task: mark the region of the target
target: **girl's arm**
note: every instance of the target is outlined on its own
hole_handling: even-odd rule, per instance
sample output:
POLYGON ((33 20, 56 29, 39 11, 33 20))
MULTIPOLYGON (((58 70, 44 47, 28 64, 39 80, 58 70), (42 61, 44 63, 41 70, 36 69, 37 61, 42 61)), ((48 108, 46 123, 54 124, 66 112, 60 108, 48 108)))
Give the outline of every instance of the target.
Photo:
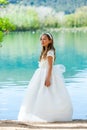
POLYGON ((51 74, 52 70, 53 58, 52 56, 48 56, 47 58, 48 62, 48 68, 46 78, 45 82, 45 86, 49 87, 51 84, 51 74))

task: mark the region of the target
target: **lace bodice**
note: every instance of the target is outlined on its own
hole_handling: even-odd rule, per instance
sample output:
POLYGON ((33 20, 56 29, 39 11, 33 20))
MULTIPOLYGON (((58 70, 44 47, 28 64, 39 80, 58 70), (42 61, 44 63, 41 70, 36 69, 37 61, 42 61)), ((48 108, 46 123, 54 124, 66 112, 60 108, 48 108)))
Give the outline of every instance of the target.
MULTIPOLYGON (((39 61, 39 66, 40 68, 44 68, 47 67, 48 63, 48 62, 47 58, 45 58, 47 59, 41 59, 40 63, 39 61)), ((49 56, 52 56, 53 57, 53 61, 54 63, 54 51, 53 50, 49 50, 47 53, 47 57, 49 56)))

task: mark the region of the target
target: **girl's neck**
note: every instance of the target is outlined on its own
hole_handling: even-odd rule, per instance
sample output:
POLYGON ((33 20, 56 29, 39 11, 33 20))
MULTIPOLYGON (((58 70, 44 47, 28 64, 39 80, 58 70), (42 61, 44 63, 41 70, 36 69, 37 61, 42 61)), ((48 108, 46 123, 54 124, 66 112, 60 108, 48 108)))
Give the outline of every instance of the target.
POLYGON ((45 48, 45 51, 47 51, 47 45, 45 48))

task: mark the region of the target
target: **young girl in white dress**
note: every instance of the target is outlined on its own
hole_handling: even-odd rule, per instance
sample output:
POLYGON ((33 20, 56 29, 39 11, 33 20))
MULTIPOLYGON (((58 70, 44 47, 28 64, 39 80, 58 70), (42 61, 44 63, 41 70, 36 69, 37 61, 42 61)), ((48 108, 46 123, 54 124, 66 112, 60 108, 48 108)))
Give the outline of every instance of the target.
POLYGON ((65 67, 62 65, 53 65, 55 58, 55 49, 53 43, 53 38, 51 34, 49 33, 45 33, 41 35, 40 39, 42 47, 42 50, 39 63, 39 67, 35 72, 32 78, 31 79, 27 89, 25 95, 22 105, 19 112, 18 119, 20 121, 40 122, 46 122, 65 121, 71 121, 72 119, 72 112, 73 114, 72 104, 69 96, 67 91, 65 87, 64 80, 62 73, 65 72, 65 67))

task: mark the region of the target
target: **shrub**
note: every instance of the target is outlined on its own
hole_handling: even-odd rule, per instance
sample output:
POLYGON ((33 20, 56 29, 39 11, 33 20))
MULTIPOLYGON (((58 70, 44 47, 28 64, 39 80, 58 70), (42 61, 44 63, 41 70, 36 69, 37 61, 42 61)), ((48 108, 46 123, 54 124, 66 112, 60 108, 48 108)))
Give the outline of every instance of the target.
POLYGON ((15 30, 15 26, 10 22, 8 18, 0 18, 0 30, 3 31, 10 31, 15 30))
POLYGON ((2 31, 0 31, 0 44, 3 40, 3 36, 4 36, 2 31))
POLYGON ((71 15, 65 15, 65 19, 64 22, 65 20, 64 25, 66 27, 75 27, 76 26, 75 19, 75 15, 73 14, 69 14, 71 15))
POLYGON ((0 0, 0 4, 8 4, 9 3, 8 0, 0 0))

